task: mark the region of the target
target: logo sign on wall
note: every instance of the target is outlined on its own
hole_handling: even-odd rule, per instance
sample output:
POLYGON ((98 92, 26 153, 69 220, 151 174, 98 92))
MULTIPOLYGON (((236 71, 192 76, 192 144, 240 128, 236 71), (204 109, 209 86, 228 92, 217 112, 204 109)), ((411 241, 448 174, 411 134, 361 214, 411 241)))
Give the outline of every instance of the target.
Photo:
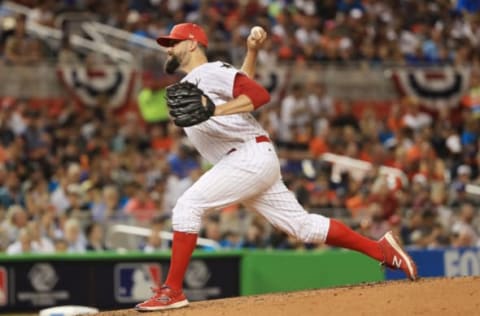
MULTIPOLYGON (((151 297, 152 293, 150 287, 162 285, 169 267, 169 260, 165 258, 146 258, 142 256, 129 260, 119 257, 123 261, 107 260, 97 260, 79 259, 39 261, 33 262, 31 260, 0 263, 0 312, 30 312, 45 307, 64 305, 77 305, 94 306, 100 309, 106 309, 131 308, 132 303, 137 303, 151 297)), ((185 277, 184 287, 185 293, 190 300, 216 299, 236 296, 240 295, 240 262, 241 256, 233 255, 215 257, 195 258, 191 262, 185 277)))
MULTIPOLYGON (((480 275, 480 248, 449 248, 445 249, 411 250, 409 253, 417 264, 418 272, 421 277, 441 277, 445 276, 449 277, 466 276, 480 275)), ((401 271, 395 271, 388 269, 386 271, 386 279, 390 280, 406 278, 401 271)))
POLYGON ((8 302, 8 278, 7 271, 4 267, 0 267, 0 306, 6 306, 8 302))
POLYGON ((162 278, 162 268, 160 264, 154 263, 121 263, 116 265, 114 269, 115 295, 116 300, 121 303, 132 303, 142 301, 147 299, 152 296, 151 287, 157 287, 161 284, 162 278))
POLYGON ((192 260, 186 272, 184 281, 185 285, 185 293, 188 298, 193 301, 204 300, 213 297, 219 297, 222 291, 220 286, 207 284, 211 277, 211 273, 208 266, 205 261, 201 260, 192 260))
POLYGON ((39 263, 32 266, 32 267, 28 272, 27 276, 34 291, 20 291, 16 294, 19 302, 29 302, 34 306, 43 306, 54 305, 61 300, 68 300, 70 295, 66 290, 56 290, 54 289, 59 279, 55 269, 50 263, 39 263))
POLYGON ((444 256, 444 271, 445 276, 452 277, 461 276, 480 275, 480 249, 470 248, 472 249, 452 249, 445 251, 444 256))
MULTIPOLYGON (((190 301, 196 301, 236 296, 239 296, 239 262, 238 258, 210 258, 206 259, 195 259, 191 261, 185 275, 184 282, 184 293, 190 301)), ((168 269, 168 261, 165 260, 157 263, 141 262, 126 262, 115 264, 113 271, 115 300, 118 304, 129 303, 127 304, 137 303, 152 297, 151 287, 153 287, 161 285, 168 269)))

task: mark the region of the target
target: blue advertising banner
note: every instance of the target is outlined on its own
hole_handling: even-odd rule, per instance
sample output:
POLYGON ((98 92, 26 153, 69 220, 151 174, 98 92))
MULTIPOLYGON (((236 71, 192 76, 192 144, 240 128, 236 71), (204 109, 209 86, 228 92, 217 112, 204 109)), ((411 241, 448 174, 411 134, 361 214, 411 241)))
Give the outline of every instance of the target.
MULTIPOLYGON (((151 287, 161 285, 169 269, 169 254, 133 254, 129 255, 107 254, 86 254, 82 256, 34 256, 0 257, 0 314, 12 312, 32 312, 48 307, 63 305, 83 305, 106 309, 130 308, 137 303, 152 296, 151 287)), ((241 257, 239 253, 219 254, 195 254, 186 272, 184 283, 184 292, 188 299, 193 301, 240 296, 240 269, 241 257)))
MULTIPOLYGON (((408 250, 409 253, 417 264, 419 275, 421 277, 450 277, 461 276, 480 275, 480 248, 446 248, 444 249, 418 250, 408 250)), ((403 272, 402 272, 386 269, 386 280, 405 279, 403 272)))

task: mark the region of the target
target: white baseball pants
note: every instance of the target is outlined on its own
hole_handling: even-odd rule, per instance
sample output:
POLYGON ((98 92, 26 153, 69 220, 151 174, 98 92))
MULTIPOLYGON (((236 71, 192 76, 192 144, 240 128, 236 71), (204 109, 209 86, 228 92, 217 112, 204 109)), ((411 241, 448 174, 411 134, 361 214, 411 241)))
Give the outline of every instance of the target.
POLYGON ((178 200, 173 210, 172 221, 172 227, 176 231, 196 233, 200 230, 202 214, 208 210, 221 208, 236 203, 242 203, 247 209, 259 212, 274 226, 304 242, 324 242, 328 232, 330 220, 324 216, 308 213, 299 203, 293 193, 288 190, 281 178, 279 161, 272 143, 268 142, 258 143, 253 139, 227 155, 196 181, 178 200))

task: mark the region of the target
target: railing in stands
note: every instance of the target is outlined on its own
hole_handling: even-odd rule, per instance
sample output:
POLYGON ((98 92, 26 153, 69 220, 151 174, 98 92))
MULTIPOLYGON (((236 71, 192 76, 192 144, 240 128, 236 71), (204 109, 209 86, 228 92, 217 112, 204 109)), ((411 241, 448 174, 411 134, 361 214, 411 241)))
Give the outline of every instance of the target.
POLYGON ((87 26, 86 27, 95 29, 98 33, 119 39, 134 44, 142 46, 142 47, 165 53, 165 49, 158 45, 155 40, 147 38, 143 36, 140 36, 124 30, 110 26, 111 25, 104 24, 97 22, 90 22, 83 24, 87 26))
MULTIPOLYGON (((131 236, 147 237, 151 235, 151 229, 143 227, 131 225, 119 224, 111 226, 108 232, 107 240, 107 244, 110 248, 114 242, 112 241, 116 235, 121 234, 131 236)), ((220 249, 220 245, 215 241, 210 239, 202 238, 197 238, 197 245, 202 246, 208 247, 214 249, 220 249)), ((161 231, 159 234, 160 238, 164 240, 173 240, 173 233, 165 231, 161 231)))
MULTIPOLYGON (((133 55, 128 51, 117 48, 107 44, 107 43, 95 40, 91 40, 75 34, 71 34, 70 37, 71 44, 76 48, 95 52, 103 54, 114 60, 114 61, 131 63, 135 61, 133 55)), ((47 41, 55 41, 58 45, 64 36, 63 31, 31 21, 27 21, 27 32, 47 41)), ((30 13, 30 8, 8 1, 6 1, 1 6, 3 10, 15 13, 28 14, 30 13)))
MULTIPOLYGON (((356 159, 346 156, 339 155, 331 153, 326 153, 321 156, 321 159, 330 163, 334 166, 333 170, 332 175, 334 181, 340 179, 340 175, 342 171, 348 171, 355 177, 363 177, 367 172, 373 168, 372 164, 368 162, 356 159)), ((379 166, 379 173, 386 176, 388 180, 389 185, 395 185, 396 179, 400 180, 403 186, 407 186, 409 182, 407 176, 403 171, 399 169, 386 166, 379 166)))

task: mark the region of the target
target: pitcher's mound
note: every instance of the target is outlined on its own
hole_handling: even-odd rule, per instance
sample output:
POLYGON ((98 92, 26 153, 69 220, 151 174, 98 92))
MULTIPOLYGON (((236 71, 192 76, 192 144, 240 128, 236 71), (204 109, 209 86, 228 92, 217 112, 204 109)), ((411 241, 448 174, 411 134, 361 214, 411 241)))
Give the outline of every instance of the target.
POLYGON ((233 316, 260 315, 277 316, 336 315, 348 316, 353 315, 386 315, 390 316, 401 315, 480 315, 480 277, 464 277, 460 278, 437 278, 423 279, 415 282, 405 281, 395 281, 336 288, 243 297, 207 301, 191 303, 187 308, 158 312, 140 313, 133 310, 126 310, 103 312, 96 315, 103 316, 139 315, 144 316, 213 316, 218 315, 233 316))

